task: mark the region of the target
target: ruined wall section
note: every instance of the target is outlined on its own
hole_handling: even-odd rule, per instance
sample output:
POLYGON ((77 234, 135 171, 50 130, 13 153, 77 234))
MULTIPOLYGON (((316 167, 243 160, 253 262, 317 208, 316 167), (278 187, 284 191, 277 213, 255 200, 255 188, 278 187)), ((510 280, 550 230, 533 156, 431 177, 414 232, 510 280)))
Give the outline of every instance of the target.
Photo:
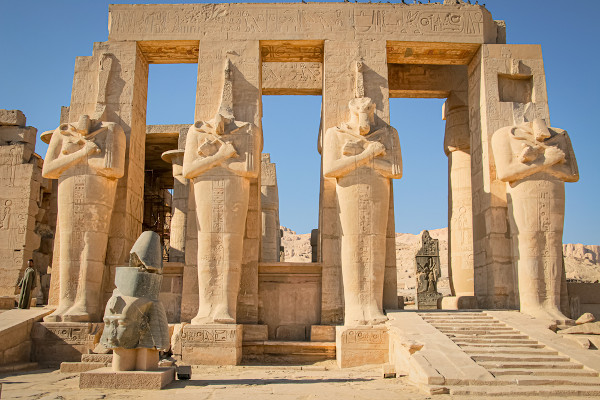
MULTIPOLYGON (((27 265, 27 260, 32 259, 39 275, 42 279, 51 263, 56 219, 56 189, 51 180, 43 178, 41 174, 43 163, 42 157, 34 153, 36 140, 37 128, 26 126, 26 116, 19 110, 0 110, 0 287, 0 296, 13 296, 18 293, 18 284, 27 265)), ((39 293, 40 283, 38 278, 38 287, 34 294, 39 293)))

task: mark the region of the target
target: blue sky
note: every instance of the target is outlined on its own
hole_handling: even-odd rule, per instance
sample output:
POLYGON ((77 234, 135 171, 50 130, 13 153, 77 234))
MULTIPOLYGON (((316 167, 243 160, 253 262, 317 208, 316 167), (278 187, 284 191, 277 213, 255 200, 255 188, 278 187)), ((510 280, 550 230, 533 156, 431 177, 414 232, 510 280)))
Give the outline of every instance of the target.
MULTIPOLYGON (((517 44, 541 44, 544 58, 552 126, 569 130, 582 177, 578 183, 567 184, 566 216, 564 243, 600 244, 599 179, 600 137, 596 117, 600 112, 600 80, 598 73, 600 46, 597 41, 597 18, 600 13, 600 2, 593 0, 566 1, 552 0, 483 0, 495 19, 506 20, 507 42, 517 44)), ((3 0, 0 9, 0 108, 22 110, 27 116, 28 125, 38 128, 39 133, 57 127, 61 106, 69 105, 75 57, 91 55, 93 43, 107 40, 108 0, 63 0, 57 1, 3 0)), ((404 164, 404 178, 394 182, 396 231, 413 233, 447 226, 447 158, 443 151, 444 123, 441 119, 441 99, 391 99, 391 123, 399 132, 404 164)), ((320 114, 321 96, 263 96, 265 150, 278 165, 281 223, 303 234, 317 227, 319 178, 319 157, 316 146, 320 114)), ((184 65, 151 65, 150 71, 147 124, 193 123, 196 65, 184 65)), ((183 3, 187 1, 163 1, 141 0, 122 3, 183 3)), ((37 152, 44 156, 47 147, 38 140, 37 152)))

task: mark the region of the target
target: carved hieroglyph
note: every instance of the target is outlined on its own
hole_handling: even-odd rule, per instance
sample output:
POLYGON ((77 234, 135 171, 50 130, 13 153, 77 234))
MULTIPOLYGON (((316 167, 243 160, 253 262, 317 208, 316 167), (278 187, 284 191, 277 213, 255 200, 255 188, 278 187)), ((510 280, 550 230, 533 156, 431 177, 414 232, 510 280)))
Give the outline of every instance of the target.
POLYGON ((99 320, 102 311, 101 296, 101 287, 105 265, 105 259, 109 228, 118 178, 122 177, 124 173, 126 139, 122 128, 118 124, 90 119, 88 115, 82 115, 76 124, 61 124, 52 134, 42 171, 45 178, 58 179, 58 228, 60 232, 60 260, 59 269, 60 291, 59 302, 57 310, 45 318, 45 322, 75 322, 99 320))
POLYGON ((396 130, 388 125, 379 128, 374 126, 374 104, 369 97, 354 98, 349 102, 350 120, 338 127, 329 128, 325 133, 323 151, 323 172, 325 177, 336 178, 336 191, 339 203, 339 211, 342 240, 341 253, 345 308, 345 325, 379 324, 387 320, 382 308, 386 238, 391 178, 400 179, 402 172, 400 145, 396 130))
POLYGON ((438 300, 443 296, 437 291, 437 282, 441 274, 439 251, 439 240, 431 238, 430 233, 426 230, 421 233, 422 246, 418 251, 415 257, 415 261, 417 285, 417 295, 416 297, 418 309, 437 309, 438 300))
POLYGON ((232 78, 231 63, 227 59, 222 99, 220 107, 213 120, 195 122, 188 131, 183 164, 183 177, 193 180, 198 230, 198 267, 199 307, 197 316, 191 320, 192 324, 221 323, 236 323, 236 304, 240 285, 243 243, 249 200, 250 178, 257 178, 260 167, 260 152, 262 141, 260 129, 252 123, 234 120, 232 102, 232 78))
POLYGON ((579 178, 578 167, 569 137, 566 131, 555 128, 548 128, 543 119, 536 119, 519 125, 501 128, 494 133, 492 139, 492 147, 498 178, 508 183, 507 188, 513 255, 517 267, 520 304, 521 311, 537 318, 556 320, 566 320, 560 310, 560 294, 563 263, 562 252, 562 241, 565 201, 564 182, 576 182, 579 178))

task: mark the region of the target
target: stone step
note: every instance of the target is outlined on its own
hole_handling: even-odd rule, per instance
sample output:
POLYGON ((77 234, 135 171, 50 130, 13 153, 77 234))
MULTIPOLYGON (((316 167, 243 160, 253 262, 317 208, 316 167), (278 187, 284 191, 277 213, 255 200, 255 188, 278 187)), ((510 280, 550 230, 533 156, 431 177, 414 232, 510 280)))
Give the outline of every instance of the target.
POLYGON ((471 335, 462 334, 453 334, 449 335, 453 339, 459 340, 474 339, 480 339, 503 340, 531 340, 529 336, 518 334, 511 335, 507 334, 487 335, 488 334, 475 335, 469 334, 471 335))
POLYGON ((524 360, 522 361, 479 361, 478 364, 489 370, 496 369, 511 369, 515 368, 520 369, 570 369, 583 369, 583 365, 570 362, 555 362, 551 363, 545 362, 532 362, 529 360, 524 360))
POLYGON ((535 376, 555 376, 559 377, 570 376, 577 376, 600 377, 599 373, 595 371, 584 369, 537 369, 515 368, 510 368, 508 369, 489 369, 489 372, 492 373, 495 377, 506 375, 535 376))
POLYGON ((495 347, 491 348, 479 347, 461 346, 461 349, 470 355, 477 354, 494 354, 498 355, 503 354, 509 355, 513 354, 526 355, 542 355, 547 356, 554 355, 558 355, 558 352, 553 350, 535 348, 535 349, 519 347, 495 347))
POLYGON ((494 318, 483 312, 445 312, 433 311, 431 312, 419 312, 418 314, 422 317, 456 317, 460 318, 477 317, 494 318))
POLYGON ((453 333, 476 334, 508 334, 513 333, 517 334, 518 332, 511 328, 501 328, 479 327, 445 327, 433 326, 437 329, 443 333, 453 333))
POLYGON ((568 385, 595 386, 600 387, 600 380, 596 377, 579 376, 563 377, 559 378, 555 377, 539 376, 502 375, 497 378, 502 381, 512 382, 518 386, 555 385, 559 386, 568 385))
POLYGON ((454 317, 422 316, 423 319, 428 322, 437 321, 453 322, 464 323, 477 323, 482 322, 499 323, 501 322, 492 317, 454 317))
POLYGON ((572 385, 556 386, 552 385, 542 386, 516 386, 511 385, 507 386, 459 386, 450 388, 450 395, 489 396, 504 396, 508 398, 513 398, 519 396, 534 396, 563 397, 569 398, 576 396, 600 396, 600 385, 587 387, 585 386, 572 385))
POLYGON ((570 361, 570 358, 565 356, 551 355, 546 356, 544 355, 537 356, 535 355, 521 355, 517 354, 513 355, 507 354, 500 355, 478 354, 469 354, 470 357, 477 362, 500 361, 498 362, 507 361, 519 361, 524 363, 535 362, 563 362, 570 361))
POLYGON ((546 347, 545 345, 538 343, 534 341, 520 340, 515 341, 507 340, 502 340, 497 342, 492 340, 481 341, 477 339, 464 339, 462 340, 456 340, 455 344, 459 345, 461 348, 470 347, 493 348, 503 347, 508 348, 524 348, 533 349, 535 348, 540 349, 546 347))
POLYGON ((477 337, 462 337, 460 338, 454 338, 454 343, 460 346, 524 346, 530 345, 531 346, 537 346, 544 347, 544 345, 539 343, 534 340, 526 339, 484 339, 477 337))
POLYGON ((271 361, 275 362, 279 361, 292 363, 295 362, 312 362, 328 360, 332 360, 336 358, 336 347, 335 342, 316 342, 294 341, 250 341, 248 342, 243 342, 243 351, 244 359, 251 361, 257 361, 264 360, 266 363, 271 361))

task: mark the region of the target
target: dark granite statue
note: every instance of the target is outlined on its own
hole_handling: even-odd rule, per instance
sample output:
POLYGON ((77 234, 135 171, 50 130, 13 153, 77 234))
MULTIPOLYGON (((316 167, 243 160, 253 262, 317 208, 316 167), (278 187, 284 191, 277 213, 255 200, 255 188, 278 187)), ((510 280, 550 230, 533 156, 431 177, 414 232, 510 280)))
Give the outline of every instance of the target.
POLYGON ((117 267, 115 277, 116 288, 106 306, 104 318, 105 327, 100 342, 104 347, 114 350, 113 363, 113 369, 117 371, 135 370, 151 370, 157 368, 159 350, 167 351, 170 343, 166 313, 158 298, 162 280, 162 249, 159 236, 156 232, 147 231, 142 233, 133 246, 130 255, 130 265, 126 267, 117 267))
POLYGON ((20 289, 20 293, 18 301, 18 308, 23 309, 30 309, 30 304, 32 292, 36 285, 36 272, 33 266, 33 259, 28 260, 28 265, 21 280, 18 285, 20 289))
POLYGON ((437 290, 437 282, 441 274, 438 239, 433 239, 426 229, 422 234, 422 247, 417 253, 415 259, 416 266, 417 288, 416 302, 418 309, 436 309, 438 304, 438 300, 443 297, 437 290))

